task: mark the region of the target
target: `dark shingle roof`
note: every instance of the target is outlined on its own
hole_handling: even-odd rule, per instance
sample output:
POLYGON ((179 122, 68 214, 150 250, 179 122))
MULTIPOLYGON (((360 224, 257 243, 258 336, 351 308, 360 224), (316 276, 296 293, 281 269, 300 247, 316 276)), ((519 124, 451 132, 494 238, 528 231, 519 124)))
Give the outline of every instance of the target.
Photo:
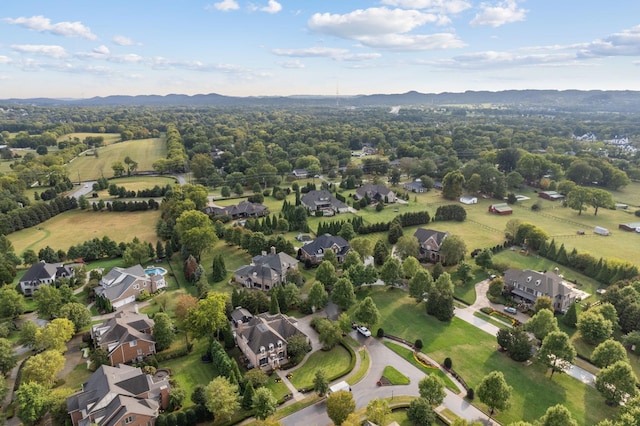
POLYGON ((414 233, 414 235, 418 240, 420 244, 424 243, 424 242, 433 237, 438 245, 439 246, 449 233, 423 228, 418 228, 414 233))
POLYGON ((301 250, 305 252, 310 255, 314 256, 318 254, 321 249, 323 253, 327 249, 333 246, 334 244, 341 248, 338 254, 346 254, 350 248, 348 242, 343 238, 339 236, 333 236, 330 234, 325 234, 318 237, 313 241, 301 247, 301 250))

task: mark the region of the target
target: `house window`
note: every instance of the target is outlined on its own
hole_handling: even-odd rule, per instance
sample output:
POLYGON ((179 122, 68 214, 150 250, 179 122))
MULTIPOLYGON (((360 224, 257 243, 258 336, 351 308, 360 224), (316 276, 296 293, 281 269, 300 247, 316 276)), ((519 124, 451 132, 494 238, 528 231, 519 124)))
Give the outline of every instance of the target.
POLYGON ((147 282, 144 282, 143 285, 143 287, 146 287, 147 286, 147 282))
POLYGON ((139 356, 142 355, 142 351, 143 353, 142 349, 138 349, 137 351, 137 355, 139 356))
POLYGON ((136 284, 132 287, 136 290, 140 289, 139 288, 139 285, 137 284, 136 284))
POLYGON ((269 351, 272 352, 274 351, 274 346, 271 342, 269 345, 269 351))
POLYGON ((279 353, 278 351, 278 358, 280 359, 284 359, 284 351, 280 351, 279 353))
POLYGON ((262 366, 267 364, 267 359, 266 357, 259 359, 259 365, 262 366))
POLYGON ((134 416, 129 416, 125 418, 124 421, 125 424, 133 423, 134 419, 134 416))
POLYGON ((265 352, 265 348, 266 347, 262 346, 260 348, 260 354, 264 354, 265 352))
POLYGON ((137 340, 136 340, 129 342, 130 347, 134 347, 137 346, 137 340))
POLYGON ((282 341, 279 340, 277 343, 278 349, 282 349, 283 344, 282 341))

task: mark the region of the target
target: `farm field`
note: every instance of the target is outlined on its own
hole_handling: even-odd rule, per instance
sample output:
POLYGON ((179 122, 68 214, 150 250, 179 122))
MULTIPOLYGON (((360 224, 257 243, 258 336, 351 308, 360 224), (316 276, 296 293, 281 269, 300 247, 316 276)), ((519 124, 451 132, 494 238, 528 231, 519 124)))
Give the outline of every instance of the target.
POLYGON ((13 233, 8 236, 14 247, 16 254, 20 255, 27 249, 33 249, 37 253, 39 249, 49 246, 56 250, 61 249, 66 251, 70 246, 79 244, 85 241, 106 236, 117 242, 131 242, 135 236, 142 241, 150 242, 155 245, 157 238, 155 229, 160 211, 133 212, 99 212, 74 210, 63 213, 36 226, 13 233))
POLYGON ((127 156, 138 163, 137 171, 151 171, 153 162, 160 158, 164 158, 166 154, 166 147, 164 143, 164 138, 149 138, 151 139, 135 140, 112 144, 104 147, 98 148, 98 157, 94 156, 81 156, 74 159, 67 166, 70 178, 75 181, 79 173, 81 181, 95 180, 102 176, 107 177, 113 176, 111 165, 118 161, 123 162, 127 156))
POLYGON ((104 137, 104 145, 108 145, 121 141, 121 136, 117 133, 98 133, 80 132, 63 135, 57 138, 57 142, 62 142, 72 140, 77 137, 81 141, 88 137, 104 137))

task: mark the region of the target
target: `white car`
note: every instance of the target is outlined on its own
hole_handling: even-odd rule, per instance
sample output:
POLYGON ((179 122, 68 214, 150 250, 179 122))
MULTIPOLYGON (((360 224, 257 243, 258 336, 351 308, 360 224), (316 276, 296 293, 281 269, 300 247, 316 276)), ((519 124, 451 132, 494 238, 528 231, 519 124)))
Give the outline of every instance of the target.
POLYGON ((363 326, 358 326, 357 329, 358 333, 362 334, 365 337, 369 337, 371 336, 371 332, 368 328, 363 326))
POLYGON ((504 307, 504 311, 511 314, 516 314, 517 312, 516 308, 512 307, 504 307))

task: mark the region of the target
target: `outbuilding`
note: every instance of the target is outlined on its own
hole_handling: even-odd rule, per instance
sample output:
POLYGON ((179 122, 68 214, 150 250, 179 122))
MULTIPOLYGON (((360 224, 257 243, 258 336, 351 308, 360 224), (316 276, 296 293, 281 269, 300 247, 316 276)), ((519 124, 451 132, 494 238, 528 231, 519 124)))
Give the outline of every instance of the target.
POLYGON ((476 204, 478 203, 478 198, 470 195, 466 195, 464 196, 463 196, 458 200, 462 203, 467 205, 476 204))
POLYGON ((640 222, 633 222, 631 223, 619 224, 619 229, 624 230, 630 232, 640 232, 640 222))
POLYGON ((349 384, 345 381, 341 381, 329 387, 329 391, 328 392, 329 394, 340 391, 346 391, 351 392, 351 388, 349 384))
POLYGON ((594 228, 594 233, 599 235, 606 236, 610 235, 610 233, 608 229, 603 227, 597 226, 595 227, 594 228))

